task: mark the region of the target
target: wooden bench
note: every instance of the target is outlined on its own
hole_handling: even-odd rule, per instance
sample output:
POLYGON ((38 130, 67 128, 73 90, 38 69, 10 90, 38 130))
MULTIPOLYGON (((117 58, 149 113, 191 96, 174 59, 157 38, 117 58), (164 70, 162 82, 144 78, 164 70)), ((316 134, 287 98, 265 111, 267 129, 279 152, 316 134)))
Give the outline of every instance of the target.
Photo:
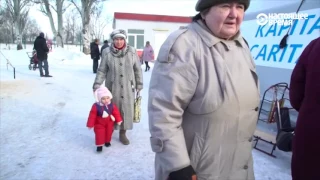
POLYGON ((260 130, 256 129, 255 133, 254 134, 254 141, 256 141, 255 145, 254 146, 255 149, 267 154, 271 156, 276 157, 273 153, 276 148, 276 135, 269 133, 264 132, 260 130), (258 141, 260 140, 267 143, 272 145, 272 149, 271 152, 268 152, 261 149, 257 147, 258 141))

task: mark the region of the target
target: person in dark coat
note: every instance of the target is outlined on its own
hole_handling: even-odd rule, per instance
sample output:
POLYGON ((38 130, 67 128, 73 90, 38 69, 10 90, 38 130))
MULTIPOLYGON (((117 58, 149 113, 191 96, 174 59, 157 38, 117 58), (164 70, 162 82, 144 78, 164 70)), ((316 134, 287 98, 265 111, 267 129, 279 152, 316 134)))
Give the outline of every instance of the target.
POLYGON ((97 71, 99 62, 98 62, 100 58, 99 44, 99 40, 97 39, 95 39, 94 42, 93 41, 90 45, 90 50, 91 58, 93 61, 93 73, 96 73, 97 71))
POLYGON ((101 60, 103 57, 103 50, 108 47, 109 47, 108 41, 106 40, 105 39, 104 44, 101 48, 100 55, 101 53, 101 60))
POLYGON ((34 42, 34 46, 33 49, 36 50, 37 54, 37 57, 39 62, 39 66, 40 76, 43 77, 51 77, 53 76, 49 75, 49 69, 48 60, 48 55, 47 55, 49 51, 48 47, 46 43, 46 39, 44 37, 44 33, 41 32, 34 42), (43 74, 43 67, 45 71, 45 74, 43 74))
POLYGON ((319 166, 320 158, 319 154, 320 150, 320 146, 319 142, 320 138, 320 65, 320 38, 317 38, 310 43, 304 50, 299 59, 292 73, 290 85, 290 90, 289 94, 292 107, 299 112, 295 132, 295 136, 293 140, 292 162, 291 166, 292 170, 292 176, 293 180, 316 180, 320 179, 319 166))

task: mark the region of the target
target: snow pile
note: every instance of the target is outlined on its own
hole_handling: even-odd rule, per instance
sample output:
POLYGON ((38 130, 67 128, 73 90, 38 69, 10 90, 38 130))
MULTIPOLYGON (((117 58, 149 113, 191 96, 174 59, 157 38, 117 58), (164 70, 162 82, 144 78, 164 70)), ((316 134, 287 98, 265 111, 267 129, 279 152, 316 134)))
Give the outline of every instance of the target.
POLYGON ((27 53, 31 53, 32 51, 24 49, 22 50, 18 50, 20 51, 14 50, 0 50, 2 54, 0 54, 0 65, 1 67, 5 66, 6 68, 7 62, 7 58, 10 61, 13 66, 21 66, 28 65, 30 63, 29 58, 27 54, 27 53))
POLYGON ((87 65, 92 64, 92 59, 91 61, 90 55, 86 55, 78 50, 69 50, 62 48, 59 47, 54 49, 53 50, 50 54, 49 52, 49 59, 57 63, 58 64, 66 64, 71 65, 75 64, 82 65, 87 65))

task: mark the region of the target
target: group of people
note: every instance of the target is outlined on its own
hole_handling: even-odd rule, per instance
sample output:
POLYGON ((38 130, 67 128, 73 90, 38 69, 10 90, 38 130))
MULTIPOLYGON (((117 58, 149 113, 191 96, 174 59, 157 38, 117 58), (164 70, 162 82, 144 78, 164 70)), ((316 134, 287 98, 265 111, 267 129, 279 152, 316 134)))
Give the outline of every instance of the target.
POLYGON ((90 52, 91 58, 93 61, 93 73, 97 73, 97 71, 99 64, 100 56, 102 59, 102 53, 105 48, 109 47, 109 43, 108 40, 105 40, 103 46, 102 46, 100 51, 99 49, 99 39, 95 39, 90 45, 90 52))
MULTIPOLYGON (((90 50, 91 58, 93 61, 93 73, 96 74, 99 64, 100 57, 103 58, 102 56, 103 54, 103 50, 109 47, 109 43, 106 39, 104 42, 103 47, 102 45, 100 52, 99 49, 99 39, 95 39, 90 45, 90 50)), ((141 56, 139 56, 141 64, 145 63, 145 72, 149 71, 150 69, 149 62, 154 60, 154 51, 148 40, 142 52, 141 56)), ((126 37, 122 37, 125 38, 126 40, 126 37)))
MULTIPOLYGON (((247 43, 242 36, 240 30, 244 15, 250 4, 250 0, 197 0, 196 9, 199 13, 194 17, 189 25, 174 32, 166 39, 159 52, 152 74, 149 87, 148 113, 151 149, 155 154, 155 180, 162 180, 239 180, 255 180, 252 153, 252 142, 257 120, 260 101, 259 81, 254 61, 247 43)), ((111 33, 112 44, 99 53, 103 58, 96 72, 96 77, 93 84, 93 91, 98 101, 92 105, 87 125, 89 129, 95 127, 97 152, 102 152, 102 146, 111 147, 111 134, 119 128, 119 139, 125 146, 130 143, 126 132, 133 129, 134 98, 143 90, 143 79, 140 60, 136 50, 126 42, 127 36, 125 30, 118 29, 111 33)), ((320 126, 318 115, 320 98, 320 63, 319 59, 320 39, 316 38, 303 52, 293 72, 291 80, 290 97, 292 105, 299 113, 293 146, 292 167, 292 176, 294 180, 320 179, 320 175, 317 171, 317 164, 320 158, 317 154, 320 150, 320 146, 316 143, 318 139, 320 126)), ((146 63, 146 71, 150 69, 146 63)), ((145 50, 149 53, 154 50, 145 50)), ((98 53, 96 46, 94 52, 98 53)))

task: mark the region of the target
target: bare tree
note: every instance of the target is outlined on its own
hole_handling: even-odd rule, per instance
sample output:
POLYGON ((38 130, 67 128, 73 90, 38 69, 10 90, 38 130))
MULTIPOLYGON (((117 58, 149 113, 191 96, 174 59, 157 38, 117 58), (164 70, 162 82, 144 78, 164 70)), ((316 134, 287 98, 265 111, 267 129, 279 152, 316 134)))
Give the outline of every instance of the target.
POLYGON ((103 6, 100 5, 93 8, 93 12, 91 15, 92 22, 91 20, 90 23, 90 33, 92 38, 94 38, 101 39, 103 35, 105 29, 108 24, 112 22, 112 19, 109 17, 102 17, 102 14, 103 6))
POLYGON ((40 29, 38 24, 36 20, 34 19, 29 19, 26 24, 25 29, 23 34, 27 42, 33 42, 36 37, 37 37, 39 33, 39 29, 40 29))
POLYGON ((76 0, 70 0, 75 6, 79 12, 82 20, 82 31, 83 47, 83 51, 85 54, 89 54, 90 53, 90 49, 89 47, 90 43, 90 39, 89 38, 90 34, 89 30, 91 17, 90 16, 93 12, 94 7, 100 3, 107 0, 81 0, 81 5, 78 4, 74 1, 76 0))
POLYGON ((40 10, 40 11, 48 17, 50 22, 51 28, 53 33, 56 37, 58 47, 59 46, 64 47, 63 41, 64 37, 64 36, 63 15, 71 4, 66 4, 65 6, 65 0, 54 0, 56 1, 51 2, 50 0, 38 0, 34 1, 37 3, 41 3, 40 10), (54 15, 57 15, 57 29, 54 22, 54 20, 52 11, 53 9, 56 14, 54 15), (51 5, 54 3, 52 2, 55 2, 55 5, 51 5))
POLYGON ((14 37, 13 28, 14 30, 13 20, 10 13, 9 8, 4 8, 4 6, 0 6, 2 7, 0 10, 0 41, 1 43, 5 43, 7 44, 11 42, 13 43, 14 41, 14 37))
POLYGON ((28 6, 31 2, 31 0, 5 0, 7 6, 11 15, 13 22, 12 22, 14 25, 14 31, 16 39, 17 47, 18 50, 22 49, 22 35, 21 37, 26 22, 29 10, 29 8, 28 6))
POLYGON ((65 36, 65 42, 68 43, 72 38, 72 27, 71 16, 72 15, 68 14, 65 19, 64 29, 65 31, 64 30, 65 36))
POLYGON ((75 28, 75 44, 81 44, 81 39, 82 41, 81 37, 82 31, 82 25, 80 26, 81 25, 77 25, 75 28))
MULTIPOLYGON (((71 29, 73 36, 72 43, 73 45, 76 37, 76 35, 78 26, 81 26, 81 22, 80 25, 77 20, 78 20, 79 17, 78 17, 76 13, 72 13, 74 14, 71 16, 71 29)), ((81 30, 80 31, 81 33, 81 30)))
POLYGON ((74 44, 76 33, 76 27, 80 24, 76 21, 80 18, 78 14, 78 13, 73 12, 78 10, 75 9, 70 11, 65 15, 65 22, 64 26, 66 37, 66 42, 72 42, 70 43, 74 44))

